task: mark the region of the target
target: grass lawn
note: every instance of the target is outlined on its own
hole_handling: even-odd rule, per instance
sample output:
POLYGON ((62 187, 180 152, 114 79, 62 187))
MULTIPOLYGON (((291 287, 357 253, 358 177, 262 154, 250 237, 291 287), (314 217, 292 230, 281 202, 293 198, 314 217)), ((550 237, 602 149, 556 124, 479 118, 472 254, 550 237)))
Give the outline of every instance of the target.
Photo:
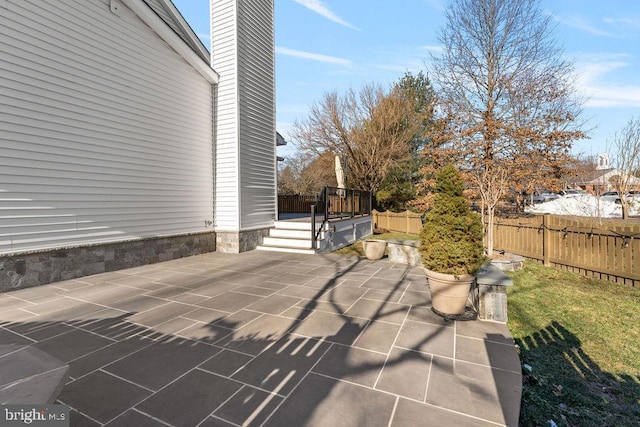
MULTIPOLYGON (((394 239, 409 240, 418 240, 420 236, 397 232, 389 232, 387 233, 375 234, 367 237, 367 239, 394 240, 394 239)), ((335 251, 333 253, 345 255, 350 255, 365 256, 364 251, 362 247, 362 239, 353 244, 342 248, 335 251)))
POLYGON ((637 316, 640 312, 640 290, 629 286, 591 279, 572 273, 542 266, 529 261, 523 270, 511 273, 514 283, 508 294, 509 328, 520 349, 520 357, 523 363, 531 366, 531 371, 523 369, 523 391, 520 421, 523 426, 549 426, 551 419, 559 426, 640 426, 640 322, 637 316))

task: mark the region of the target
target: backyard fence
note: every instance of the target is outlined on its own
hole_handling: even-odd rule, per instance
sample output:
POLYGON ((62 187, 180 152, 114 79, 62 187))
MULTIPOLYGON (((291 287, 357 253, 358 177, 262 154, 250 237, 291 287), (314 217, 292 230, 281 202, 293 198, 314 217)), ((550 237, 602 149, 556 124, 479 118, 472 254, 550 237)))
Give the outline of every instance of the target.
POLYGON ((422 228, 422 214, 408 211, 397 213, 388 211, 380 212, 374 210, 372 211, 374 228, 383 229, 410 234, 419 234, 422 228))
POLYGON ((496 218, 494 226, 494 248, 537 260, 549 266, 554 266, 607 280, 629 284, 635 287, 640 285, 640 222, 634 222, 611 219, 569 217, 553 215, 545 215, 526 218, 516 218, 510 219, 496 218))

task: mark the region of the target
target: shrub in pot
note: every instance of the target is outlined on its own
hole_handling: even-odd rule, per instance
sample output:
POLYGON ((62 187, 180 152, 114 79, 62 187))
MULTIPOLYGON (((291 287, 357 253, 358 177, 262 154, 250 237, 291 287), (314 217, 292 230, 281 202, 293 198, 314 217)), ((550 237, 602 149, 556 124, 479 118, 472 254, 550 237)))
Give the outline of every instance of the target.
POLYGON ((455 167, 448 165, 439 170, 436 176, 434 207, 425 214, 425 221, 421 234, 420 250, 429 283, 434 310, 444 314, 460 314, 464 312, 470 288, 476 274, 485 262, 482 223, 479 215, 471 211, 469 204, 463 194, 464 186, 461 176, 455 167))

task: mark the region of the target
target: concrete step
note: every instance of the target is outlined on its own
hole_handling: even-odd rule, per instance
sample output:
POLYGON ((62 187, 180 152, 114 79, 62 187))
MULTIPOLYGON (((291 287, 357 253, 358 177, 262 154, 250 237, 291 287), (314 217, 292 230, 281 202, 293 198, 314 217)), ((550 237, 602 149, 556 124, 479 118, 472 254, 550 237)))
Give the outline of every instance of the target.
MULTIPOLYGON (((269 237, 282 238, 307 239, 311 239, 311 232, 310 228, 307 230, 290 229, 278 228, 272 228, 269 232, 269 237)), ((319 238, 322 239, 324 238, 324 231, 321 231, 319 238)))
MULTIPOLYGON (((308 230, 310 233, 311 227, 311 222, 301 221, 289 221, 285 220, 281 221, 275 221, 275 229, 302 230, 308 230)), ((319 219, 316 224, 316 229, 320 228, 323 220, 319 219)))
POLYGON ((277 252, 291 253, 306 254, 314 254, 318 251, 311 249, 303 249, 287 247, 265 245, 261 245, 256 248, 257 250, 277 252))
POLYGON ((268 236, 263 239, 263 245, 268 246, 287 247, 301 249, 310 249, 312 245, 310 236, 305 239, 292 238, 280 237, 272 237, 268 236))

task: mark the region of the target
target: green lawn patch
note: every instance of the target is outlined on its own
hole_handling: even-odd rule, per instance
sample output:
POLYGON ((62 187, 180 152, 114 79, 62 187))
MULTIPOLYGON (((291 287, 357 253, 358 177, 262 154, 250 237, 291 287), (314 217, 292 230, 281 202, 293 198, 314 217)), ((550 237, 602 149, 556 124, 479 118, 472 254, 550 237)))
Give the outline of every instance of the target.
POLYGON ((531 371, 523 369, 523 396, 520 421, 523 426, 549 426, 552 419, 558 426, 640 426, 640 322, 637 316, 640 311, 640 290, 624 285, 592 279, 572 273, 542 266, 533 262, 527 262, 523 270, 509 273, 515 283, 508 293, 509 320, 507 325, 520 348, 521 363, 531 366, 531 371))

